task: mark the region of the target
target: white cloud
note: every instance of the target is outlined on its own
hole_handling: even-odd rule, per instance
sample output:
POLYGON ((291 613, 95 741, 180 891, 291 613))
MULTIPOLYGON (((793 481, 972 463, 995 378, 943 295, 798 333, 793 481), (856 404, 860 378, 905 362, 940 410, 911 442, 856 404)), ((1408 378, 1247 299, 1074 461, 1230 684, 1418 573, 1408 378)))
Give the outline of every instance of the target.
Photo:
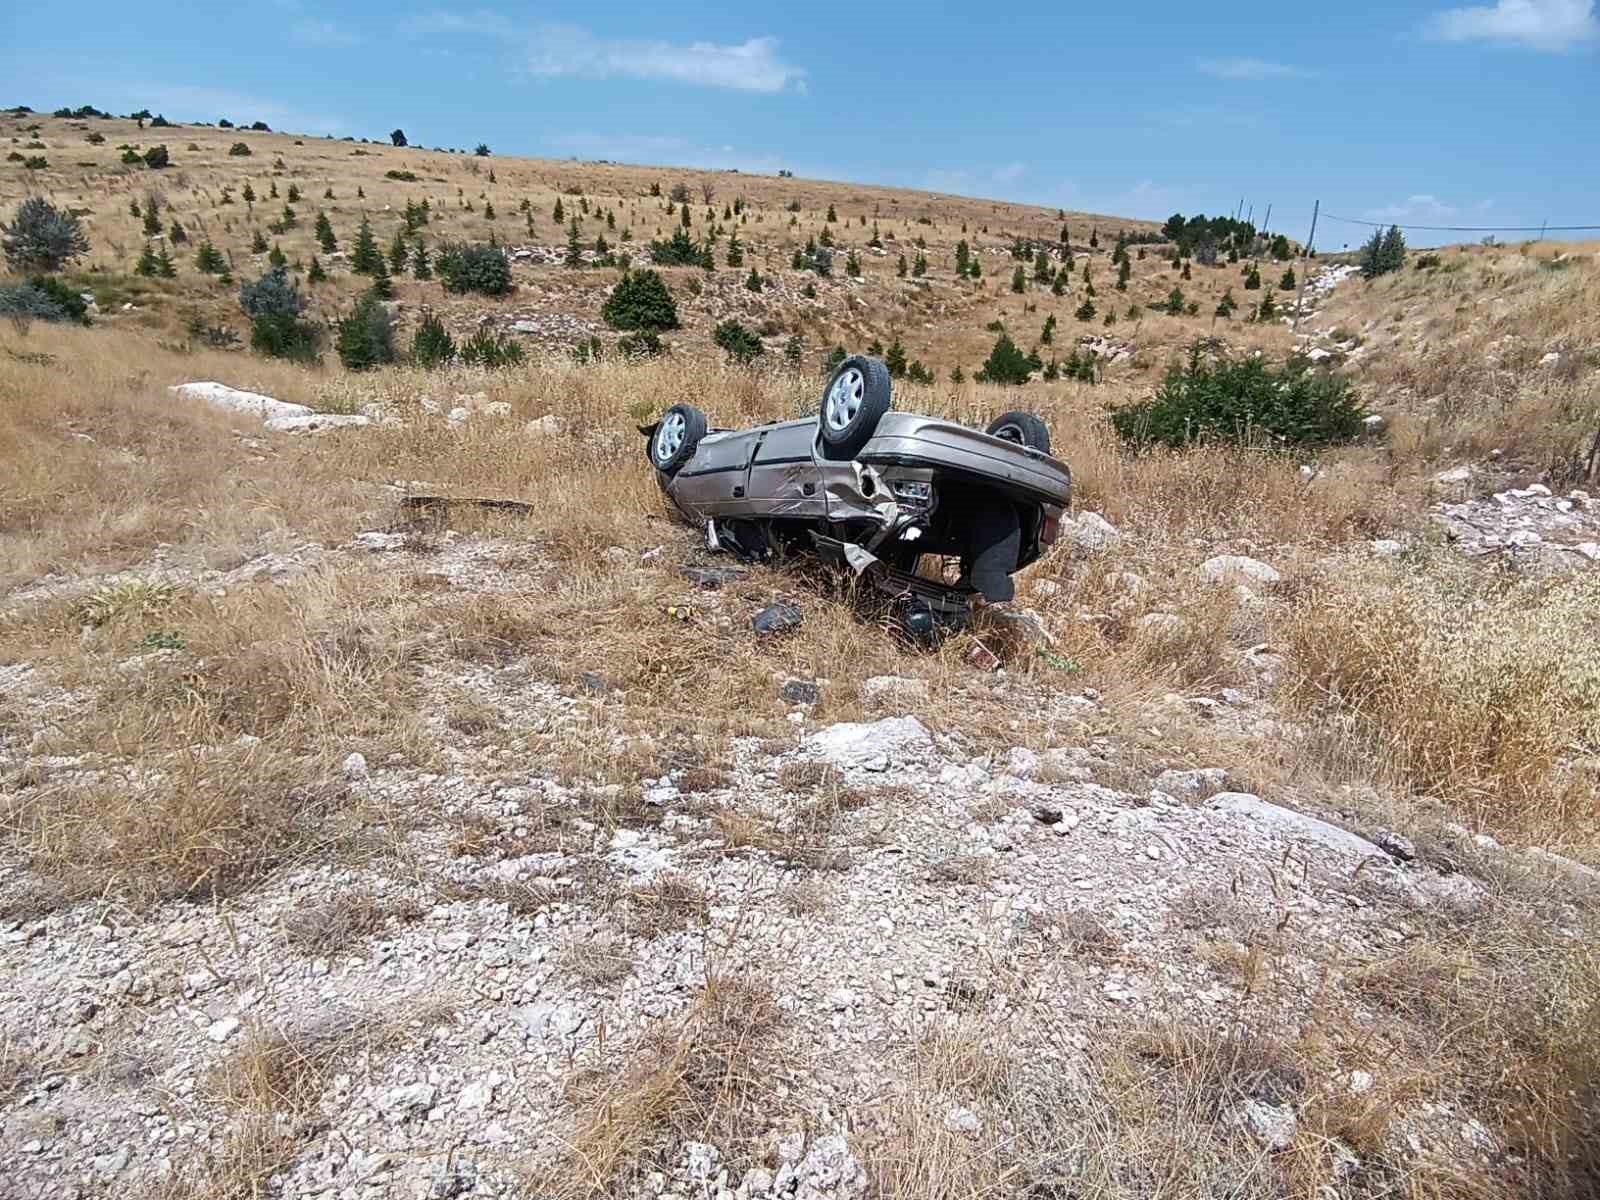
POLYGON ((1369 209, 1364 214, 1368 219, 1403 223, 1410 222, 1428 223, 1445 221, 1458 216, 1459 210, 1457 206, 1443 201, 1430 194, 1414 194, 1400 201, 1377 208, 1369 209))
POLYGON ((1248 57, 1232 57, 1198 60, 1196 64, 1200 71, 1218 78, 1230 80, 1253 81, 1281 79, 1298 79, 1314 77, 1316 72, 1288 64, 1248 57))
POLYGON ((1594 0, 1499 0, 1491 6, 1470 6, 1444 10, 1433 15, 1423 28, 1429 36, 1446 41, 1481 41, 1545 51, 1566 51, 1600 38, 1600 20, 1596 16, 1594 0))
POLYGON ((326 47, 341 47, 355 45, 361 40, 358 36, 329 21, 317 18, 306 18, 294 22, 290 28, 291 35, 296 41, 309 46, 326 47))
POLYGON ((523 31, 492 10, 460 13, 437 9, 404 20, 401 27, 411 35, 475 34, 524 44, 523 66, 529 75, 541 78, 630 78, 761 93, 775 93, 790 89, 804 91, 804 70, 782 59, 775 37, 756 37, 733 43, 604 38, 575 25, 547 24, 523 31))

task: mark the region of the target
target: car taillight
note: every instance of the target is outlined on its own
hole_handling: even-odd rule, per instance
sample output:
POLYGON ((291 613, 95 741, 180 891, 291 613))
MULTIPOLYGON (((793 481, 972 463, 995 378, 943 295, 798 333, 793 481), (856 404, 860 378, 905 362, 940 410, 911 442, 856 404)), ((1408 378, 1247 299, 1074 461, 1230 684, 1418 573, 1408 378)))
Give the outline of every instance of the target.
POLYGON ((1052 545, 1058 540, 1060 529, 1060 516, 1046 514, 1041 528, 1040 539, 1041 543, 1045 545, 1052 545))
POLYGON ((901 480, 893 482, 893 488, 897 498, 919 504, 927 504, 932 496, 932 485, 927 481, 901 480))

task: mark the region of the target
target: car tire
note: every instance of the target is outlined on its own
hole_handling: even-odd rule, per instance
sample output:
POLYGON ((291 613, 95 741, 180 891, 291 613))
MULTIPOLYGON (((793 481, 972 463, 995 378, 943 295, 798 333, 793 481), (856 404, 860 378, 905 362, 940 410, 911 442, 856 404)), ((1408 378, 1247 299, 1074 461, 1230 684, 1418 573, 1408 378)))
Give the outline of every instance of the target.
POLYGON ((652 430, 647 445, 647 453, 653 466, 663 474, 672 475, 693 456, 700 441, 707 433, 707 421, 704 413, 694 406, 680 403, 671 406, 652 430))
POLYGON ((1050 441, 1048 429, 1042 419, 1035 414, 1023 411, 1013 411, 1002 414, 989 424, 986 433, 1046 454, 1050 453, 1050 441))
POLYGON ((819 435, 829 458, 852 459, 873 436, 882 417, 890 409, 891 385, 889 373, 883 362, 873 357, 855 355, 847 358, 834 370, 822 391, 818 417, 819 435))

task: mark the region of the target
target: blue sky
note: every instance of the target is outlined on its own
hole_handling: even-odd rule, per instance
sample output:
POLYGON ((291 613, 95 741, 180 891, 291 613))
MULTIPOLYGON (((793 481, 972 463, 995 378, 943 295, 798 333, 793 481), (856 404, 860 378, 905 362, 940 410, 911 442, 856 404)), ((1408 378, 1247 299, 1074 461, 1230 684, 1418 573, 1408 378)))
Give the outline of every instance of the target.
MULTIPOLYGON (((123 112, 145 105, 176 120, 267 120, 274 128, 383 138, 399 124, 416 144, 470 146, 485 140, 498 152, 722 167, 897 184, 1159 219, 1175 211, 1231 212, 1243 197, 1259 219, 1272 203, 1272 226, 1303 237, 1314 198, 1337 216, 1446 225, 1600 224, 1600 18, 1593 0, 1493 0, 1476 6, 1402 2, 1066 5, 1017 0, 1005 8, 889 3, 869 9, 822 0, 770 10, 702 2, 445 6, 389 0, 328 5, 272 0, 203 15, 197 6, 78 0, 68 20, 24 20, 22 4, 0 15, 0 104, 93 104, 123 112)), ((1361 228, 1325 221, 1316 241, 1329 248, 1362 240, 1361 228)))

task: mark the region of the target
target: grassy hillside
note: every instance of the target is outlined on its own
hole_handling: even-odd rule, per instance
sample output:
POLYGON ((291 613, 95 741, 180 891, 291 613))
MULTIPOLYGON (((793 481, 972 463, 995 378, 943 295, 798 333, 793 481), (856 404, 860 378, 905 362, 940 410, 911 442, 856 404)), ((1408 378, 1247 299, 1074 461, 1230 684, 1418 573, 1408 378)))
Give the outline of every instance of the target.
MULTIPOLYGON (((1277 359, 1297 346, 1284 324, 1211 317, 1249 263, 1176 269, 1152 245, 1120 293, 1108 260, 1119 219, 1067 213, 1076 263, 1070 292, 1010 291, 1015 237, 1059 242, 1055 211, 848 184, 457 155, 250 132, 3 117, 0 136, 50 165, 0 164, 0 213, 33 190, 84 213, 93 250, 71 277, 99 298, 93 325, 0 323, 0 977, 0 1167, 62 1196, 82 1180, 137 1198, 303 1195, 352 1186, 383 1194, 640 1195, 656 1173, 690 1195, 689 1143, 714 1143, 735 1189, 831 1134, 851 1157, 825 1195, 916 1200, 1003 1196, 1586 1197, 1600 1182, 1600 891, 1600 571, 1573 547, 1535 558, 1525 538, 1464 554, 1441 517, 1543 514, 1550 542, 1600 543, 1590 452, 1600 421, 1600 261, 1595 244, 1458 247, 1320 295, 1298 345, 1341 373, 1374 420, 1335 446, 1283 447, 1262 438, 1135 451, 1106 411, 1146 400, 1199 336, 1277 359), (1014 407, 1038 411, 1075 476, 1075 508, 1111 522, 1114 534, 1066 538, 1017 582, 1048 642, 983 625, 925 653, 902 646, 836 580, 760 565, 709 591, 680 571, 707 562, 698 533, 669 521, 634 425, 685 397, 728 426, 815 411, 825 350, 895 338, 939 378, 895 384, 896 405, 978 424, 1014 407), (307 265, 319 207, 347 251, 363 212, 386 247, 408 201, 430 200, 429 246, 460 237, 561 250, 555 202, 614 245, 671 234, 665 194, 686 183, 696 238, 741 196, 746 266, 666 270, 685 324, 661 359, 617 357, 598 312, 619 271, 518 259, 507 299, 449 297, 436 282, 396 281, 403 341, 426 306, 460 334, 532 321, 516 368, 302 365, 204 344, 190 321, 246 332, 237 285, 266 267, 249 246, 298 186, 297 227, 267 238, 307 265), (1115 343, 1090 381, 971 382, 1001 323, 1027 351, 1052 314, 1061 358, 1090 336, 1115 343), (375 422, 316 436, 284 435, 168 391, 189 380, 214 380, 375 422), (841 723, 910 715, 928 735, 881 772, 829 763, 813 738, 841 723), (411 491, 527 498, 532 513, 407 527, 396 501, 411 491), (149 190, 187 231, 175 281, 133 276, 149 190), (1224 788, 1323 819, 1336 851, 1217 803, 1224 788), (728 314, 771 325, 757 366, 730 364, 709 337, 728 314), (833 205, 840 252, 829 280, 787 266, 833 205), (750 616, 778 596, 799 604, 803 625, 785 638, 755 637, 750 616), (232 256, 231 285, 192 268, 202 236, 232 256), (1117 323, 1077 320, 1085 264, 1117 323), (117 145, 161 141, 171 167, 123 167, 117 145), (925 239, 927 279, 896 276, 899 249, 925 239), (982 252, 979 281, 953 275, 962 236, 982 252), (1200 315, 1150 312, 1178 284, 1200 315), (570 353, 593 330, 607 343, 597 363, 570 353), (742 285, 752 263, 779 282, 757 296, 742 285)), ((327 257, 314 312, 337 317, 366 283, 327 257)))

